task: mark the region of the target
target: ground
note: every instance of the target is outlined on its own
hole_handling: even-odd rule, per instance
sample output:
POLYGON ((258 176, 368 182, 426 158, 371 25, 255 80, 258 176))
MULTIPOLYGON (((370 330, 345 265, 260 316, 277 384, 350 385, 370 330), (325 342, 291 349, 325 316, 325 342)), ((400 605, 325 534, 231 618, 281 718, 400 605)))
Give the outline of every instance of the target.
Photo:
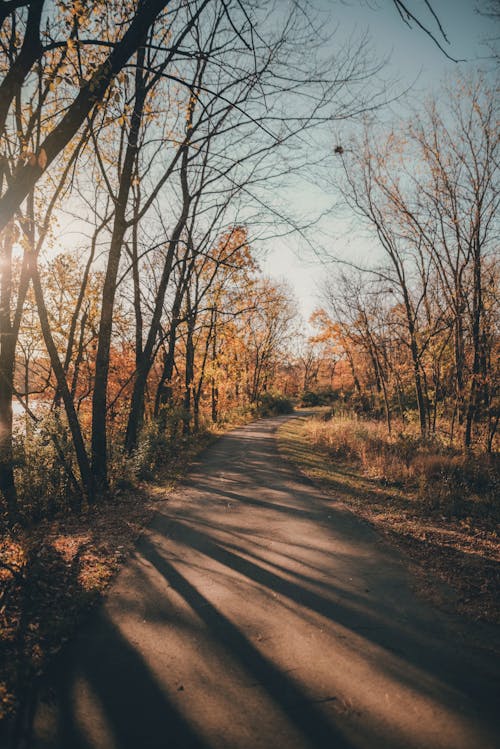
POLYGON ((78 514, 62 510, 53 517, 15 528, 0 538, 0 722, 5 721, 24 704, 33 680, 39 677, 53 657, 69 639, 98 601, 124 562, 132 552, 139 536, 147 525, 160 502, 165 500, 175 483, 186 471, 193 457, 216 436, 207 433, 185 445, 182 453, 164 470, 156 483, 144 483, 115 492, 111 496, 78 514))
POLYGON ((42 679, 35 680, 16 725, 11 727, 11 746, 125 749, 137 746, 218 749, 312 748, 380 749, 494 749, 500 739, 497 727, 498 661, 481 644, 499 633, 482 623, 464 624, 464 620, 439 611, 414 592, 413 579, 401 557, 372 527, 301 475, 278 453, 274 431, 284 419, 257 422, 228 434, 201 455, 188 477, 167 500, 159 503, 155 517, 106 597, 42 679))

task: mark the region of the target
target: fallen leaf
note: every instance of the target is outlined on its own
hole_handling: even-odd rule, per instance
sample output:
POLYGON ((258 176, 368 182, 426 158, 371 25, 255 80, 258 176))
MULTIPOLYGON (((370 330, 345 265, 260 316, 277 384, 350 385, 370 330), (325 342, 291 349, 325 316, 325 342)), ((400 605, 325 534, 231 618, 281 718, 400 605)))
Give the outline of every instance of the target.
POLYGON ((38 156, 38 163, 39 167, 43 170, 45 169, 47 165, 47 161, 48 161, 46 152, 44 148, 42 148, 39 153, 38 156))

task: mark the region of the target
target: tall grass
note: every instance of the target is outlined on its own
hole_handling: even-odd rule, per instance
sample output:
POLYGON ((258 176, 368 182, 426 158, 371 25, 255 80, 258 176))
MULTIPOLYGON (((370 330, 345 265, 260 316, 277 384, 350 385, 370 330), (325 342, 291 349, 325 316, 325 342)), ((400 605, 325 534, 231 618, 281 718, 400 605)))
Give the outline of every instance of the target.
POLYGON ((389 436, 384 424, 375 420, 365 420, 352 415, 342 415, 324 419, 318 417, 309 421, 307 428, 310 441, 335 461, 346 461, 356 464, 365 475, 387 485, 395 485, 415 493, 422 508, 431 511, 438 511, 447 515, 462 516, 499 512, 500 480, 500 456, 493 454, 474 455, 461 453, 446 446, 437 440, 424 442, 415 434, 410 431, 396 430, 389 436))

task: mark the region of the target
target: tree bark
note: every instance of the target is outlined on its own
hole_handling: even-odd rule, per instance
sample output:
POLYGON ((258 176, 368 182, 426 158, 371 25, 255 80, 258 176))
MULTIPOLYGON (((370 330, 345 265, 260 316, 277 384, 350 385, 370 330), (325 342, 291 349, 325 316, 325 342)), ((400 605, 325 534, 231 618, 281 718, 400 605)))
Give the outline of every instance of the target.
POLYGON ((125 439, 125 450, 130 454, 136 447, 144 415, 144 401, 147 379, 154 361, 154 350, 160 328, 161 319, 166 291, 171 274, 176 250, 188 217, 190 202, 190 197, 187 180, 188 154, 188 146, 184 144, 181 162, 181 184, 183 199, 182 211, 169 242, 161 278, 156 296, 154 309, 147 338, 137 366, 125 439))
POLYGON ((139 135, 142 116, 147 93, 143 69, 145 55, 143 46, 138 51, 135 100, 116 204, 113 228, 103 289, 95 370, 94 390, 92 402, 92 466, 98 490, 106 489, 108 483, 107 438, 107 394, 114 306, 118 273, 125 233, 127 229, 126 214, 133 172, 137 156, 139 135))
POLYGON ((474 255, 474 261, 473 276, 474 280, 473 301, 472 326, 473 360, 471 384, 469 393, 464 438, 464 448, 470 449, 472 441, 472 429, 479 403, 478 401, 481 369, 481 329, 483 305, 482 292, 481 254, 479 242, 477 239, 474 255))
POLYGON ((194 358, 193 325, 191 320, 188 320, 188 324, 186 340, 185 380, 185 389, 183 403, 184 410, 183 417, 183 435, 189 435, 191 430, 191 409, 194 373, 194 358))
POLYGON ((20 92, 26 78, 34 63, 41 56, 42 48, 40 37, 40 23, 44 0, 32 0, 29 4, 28 15, 23 43, 19 54, 5 76, 0 86, 0 137, 4 132, 5 124, 10 106, 13 100, 20 92))
POLYGON ((17 338, 17 333, 11 322, 12 272, 12 254, 13 232, 6 229, 4 234, 1 253, 2 271, 0 281, 0 488, 6 503, 10 522, 14 523, 18 516, 18 506, 13 467, 13 416, 12 401, 14 386, 15 353, 17 338))

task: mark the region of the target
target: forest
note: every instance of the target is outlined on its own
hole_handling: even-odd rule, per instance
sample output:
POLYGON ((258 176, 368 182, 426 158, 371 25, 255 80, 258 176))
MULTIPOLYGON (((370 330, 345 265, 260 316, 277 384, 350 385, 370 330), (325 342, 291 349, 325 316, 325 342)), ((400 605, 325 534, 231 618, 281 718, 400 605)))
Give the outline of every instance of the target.
MULTIPOLYGON (((307 2, 277 4, 234 0, 96 0, 9 0, 0 7, 0 358, 0 623, 9 654, 19 647, 36 670, 44 658, 36 650, 37 638, 27 633, 20 600, 46 530, 74 520, 85 543, 96 519, 136 512, 147 490, 220 432, 259 417, 312 410, 317 414, 307 438, 332 459, 352 460, 374 478, 416 490, 426 509, 458 521, 477 516, 489 533, 498 515, 500 390, 498 92, 485 75, 457 75, 406 117, 376 119, 392 94, 375 79, 382 63, 371 57, 366 38, 337 40, 331 56, 307 2), (328 126, 356 122, 339 145, 329 129, 323 161, 329 178, 322 185, 336 196, 344 216, 366 239, 366 257, 331 261, 309 322, 303 320, 291 285, 262 271, 261 243, 288 236, 314 237, 314 227, 303 225, 280 195, 289 180, 305 171, 328 126)), ((429 27, 404 3, 394 0, 394 11, 440 46, 447 39, 440 24, 429 27)), ((11 684, 22 678, 7 671, 0 693, 4 713, 12 710, 11 684)), ((81 563, 74 550, 68 563, 81 563)))

